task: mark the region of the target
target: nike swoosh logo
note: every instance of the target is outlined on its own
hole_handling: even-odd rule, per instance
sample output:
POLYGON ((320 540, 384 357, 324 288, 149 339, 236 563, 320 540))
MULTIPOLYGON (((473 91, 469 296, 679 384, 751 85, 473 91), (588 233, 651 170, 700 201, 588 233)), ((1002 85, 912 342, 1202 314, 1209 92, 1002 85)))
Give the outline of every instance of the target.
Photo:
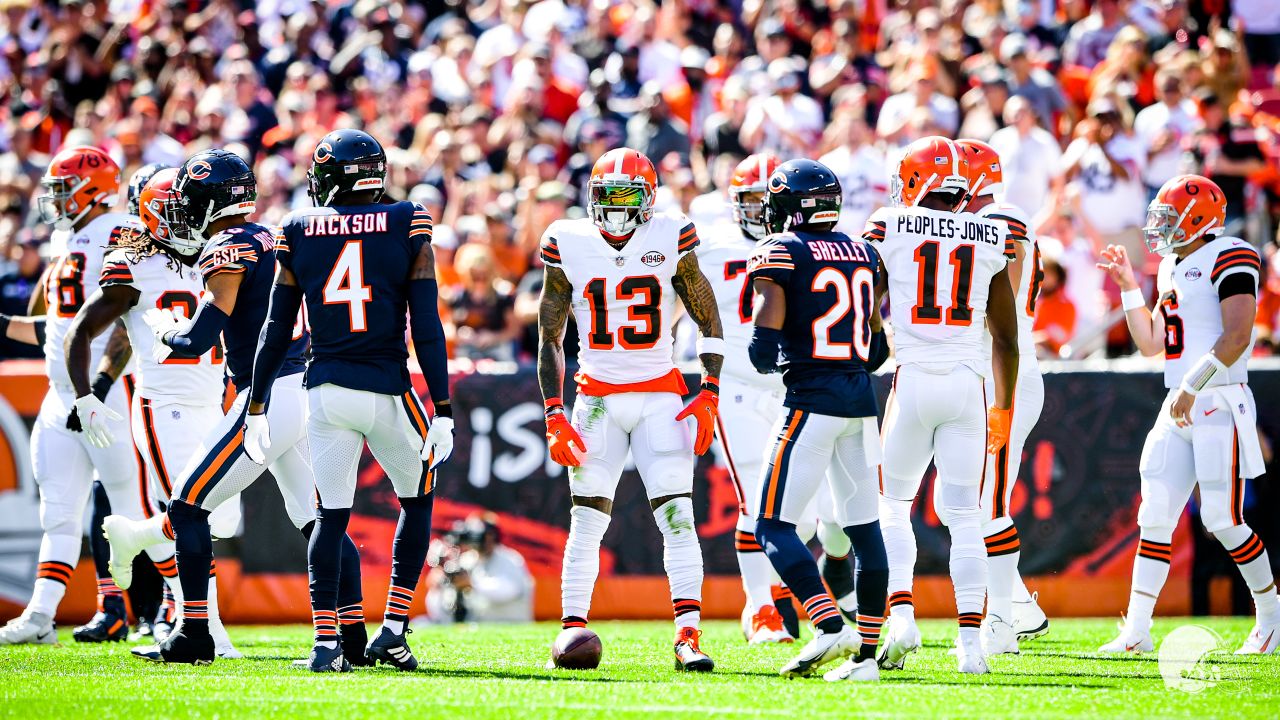
POLYGON ((1137 648, 1138 648, 1142 641, 1138 641, 1132 645, 1126 645, 1126 652, 1133 652, 1137 648))
POLYGON ((1204 412, 1204 416, 1207 416, 1206 417, 1211 415, 1219 409, 1217 408, 1212 408, 1212 409, 1205 411, 1204 412))
POLYGON ((1271 645, 1271 641, 1275 633, 1274 629, 1268 636, 1266 641, 1261 645, 1260 649, 1260 653, 1265 654, 1270 646, 1271 645))

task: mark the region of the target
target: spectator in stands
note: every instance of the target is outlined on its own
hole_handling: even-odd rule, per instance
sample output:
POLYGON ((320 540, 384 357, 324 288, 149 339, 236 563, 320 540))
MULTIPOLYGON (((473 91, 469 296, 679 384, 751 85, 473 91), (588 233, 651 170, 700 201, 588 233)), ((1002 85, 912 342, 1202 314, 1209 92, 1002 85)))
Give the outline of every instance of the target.
POLYGON ((964 113, 964 120, 958 132, 959 137, 971 138, 987 141, 998 130, 1004 127, 1003 110, 1009 98, 1009 89, 1002 73, 994 67, 988 67, 978 74, 978 86, 970 90, 961 97, 960 105, 964 113))
POLYGON ((708 117, 702 134, 704 153, 708 161, 723 153, 741 156, 747 154, 740 139, 743 123, 746 118, 749 96, 744 80, 739 77, 731 77, 724 83, 721 95, 721 110, 708 117))
POLYGON ((607 79, 604 69, 596 67, 589 75, 589 91, 582 96, 580 108, 568 119, 565 129, 565 141, 571 148, 580 149, 584 140, 582 136, 582 129, 589 121, 593 123, 594 132, 602 134, 610 139, 610 148, 622 144, 626 137, 626 118, 610 108, 611 86, 607 79))
POLYGON ((1156 76, 1156 90, 1159 101, 1143 109, 1137 114, 1134 124, 1135 137, 1145 146, 1146 160, 1142 175, 1142 179, 1147 189, 1148 200, 1154 199, 1156 191, 1167 181, 1181 172, 1183 142, 1193 134, 1198 124, 1196 104, 1185 96, 1181 79, 1174 73, 1165 71, 1156 76))
POLYGON ((642 152, 656 162, 670 153, 677 153, 687 164, 691 151, 691 145, 688 128, 681 119, 672 117, 662 91, 662 85, 654 80, 644 84, 639 95, 641 110, 627 122, 627 146, 642 152))
POLYGON ((1234 34, 1229 30, 1222 28, 1213 34, 1212 48, 1204 50, 1205 55, 1201 68, 1204 74, 1204 85, 1210 90, 1223 102, 1229 105, 1234 102, 1241 90, 1248 86, 1250 79, 1249 61, 1234 34))
POLYGON ((801 75, 797 66, 790 58, 780 58, 768 63, 768 77, 774 92, 755 97, 750 102, 742 128, 742 145, 754 152, 772 151, 782 157, 805 157, 816 144, 822 133, 824 122, 823 110, 815 100, 801 93, 801 75))
POLYGON ((1042 259, 1044 274, 1037 303, 1033 328, 1033 336, 1037 349, 1038 356, 1042 358, 1058 358, 1063 347, 1070 343, 1076 328, 1076 309, 1066 290, 1067 275, 1064 269, 1056 260, 1049 258, 1042 259))
POLYGON ((1000 156, 1005 180, 1006 199, 1023 210, 1034 219, 1051 209, 1050 197, 1055 185, 1060 179, 1062 171, 1062 154, 1057 142, 1049 132, 1037 124, 1037 117, 1026 97, 1015 96, 1005 104, 1004 111, 1006 126, 993 134, 990 143, 1000 156))
POLYGON ((1122 0, 1097 0, 1091 12, 1087 17, 1073 25, 1067 36, 1063 49, 1063 58, 1066 63, 1092 69, 1104 60, 1111 42, 1125 25, 1126 20, 1122 0))
MULTIPOLYGON (((0 247, 4 252, 6 261, 11 262, 13 269, 0 276, 0 313, 17 316, 27 315, 30 299, 37 289, 45 266, 39 251, 40 240, 28 230, 20 230, 16 243, 11 244, 6 240, 0 247)), ((0 360, 15 358, 43 358, 43 348, 26 345, 4 338, 0 338, 0 360)))
POLYGON ((510 361, 514 359, 514 342, 521 332, 513 314, 514 296, 509 285, 496 276, 494 252, 488 246, 477 243, 466 243, 457 250, 454 263, 461 283, 444 293, 442 310, 446 334, 454 350, 455 357, 473 360, 487 359, 510 361))
POLYGON ((1231 13, 1243 29, 1244 48, 1251 63, 1260 66, 1280 65, 1280 14, 1273 0, 1231 0, 1231 13))
POLYGON ((1030 105, 1044 128, 1053 129, 1058 114, 1063 113, 1070 115, 1070 109, 1056 79, 1047 71, 1034 65, 1031 58, 1027 40, 1023 35, 1011 34, 1004 39, 1000 46, 1000 59, 1008 69, 1007 81, 1011 95, 1024 98, 1030 105))
POLYGON ((948 136, 954 135, 959 128, 959 109, 956 101, 938 91, 936 82, 937 70, 927 63, 921 63, 907 78, 904 91, 887 98, 880 109, 877 125, 877 134, 893 148, 903 147, 919 136, 917 128, 921 125, 935 127, 948 136))
POLYGON ((1246 210, 1246 185, 1248 177, 1265 169, 1265 158, 1259 146, 1257 132, 1249 122, 1239 117, 1229 117, 1219 97, 1206 87, 1196 93, 1200 122, 1200 127, 1195 134, 1187 158, 1189 165, 1186 171, 1204 174, 1220 186, 1227 198, 1226 234, 1239 236, 1243 233, 1246 210))

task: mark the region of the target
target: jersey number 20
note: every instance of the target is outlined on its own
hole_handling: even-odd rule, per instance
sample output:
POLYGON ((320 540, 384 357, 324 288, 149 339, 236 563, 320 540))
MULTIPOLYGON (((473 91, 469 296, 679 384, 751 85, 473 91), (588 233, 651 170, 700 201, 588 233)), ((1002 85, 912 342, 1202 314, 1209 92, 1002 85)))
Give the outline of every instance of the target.
POLYGON ((344 245, 323 288, 323 304, 344 304, 348 305, 350 328, 351 332, 365 332, 367 328, 366 306, 372 299, 371 287, 364 285, 361 240, 351 240, 344 245))
POLYGON ((874 294, 874 275, 868 267, 858 267, 850 278, 836 268, 828 266, 818 271, 813 278, 811 290, 816 293, 826 293, 835 290, 834 302, 829 310, 814 320, 812 326, 814 343, 813 358, 823 360, 852 360, 855 352, 860 360, 868 361, 871 341, 870 317, 874 294), (851 342, 840 342, 832 339, 832 329, 846 318, 851 309, 855 312, 851 342))

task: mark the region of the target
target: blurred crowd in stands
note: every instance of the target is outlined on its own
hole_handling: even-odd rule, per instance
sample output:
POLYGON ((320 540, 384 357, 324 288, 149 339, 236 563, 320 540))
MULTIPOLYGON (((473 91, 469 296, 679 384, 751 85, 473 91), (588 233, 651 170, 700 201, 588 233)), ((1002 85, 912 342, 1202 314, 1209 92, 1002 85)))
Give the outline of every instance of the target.
MULTIPOLYGON (((725 184, 739 158, 756 151, 820 158, 842 176, 847 199, 841 229, 857 232, 870 211, 884 203, 897 149, 929 133, 988 140, 1002 154, 1009 198, 1036 219, 1046 268, 1036 332, 1045 356, 1128 353, 1125 331, 1111 332, 1119 294, 1093 266, 1101 246, 1125 244, 1150 278, 1158 260, 1144 249, 1141 232, 1148 200, 1165 180, 1187 170, 1209 175, 1229 195, 1229 230, 1263 249, 1269 271, 1259 298, 1260 354, 1280 342, 1280 264, 1275 257, 1280 188, 1280 15, 1276 0, 380 0, 0 0, 0 312, 20 312, 39 278, 48 228, 37 224, 33 198, 49 154, 68 143, 104 146, 128 175, 147 162, 179 163, 194 151, 220 145, 243 155, 258 173, 258 222, 275 223, 292 207, 307 204, 305 172, 315 142, 335 127, 362 127, 389 148, 391 197, 421 201, 433 214, 446 326, 455 359, 481 362, 531 359, 541 274, 536 247, 542 231, 557 218, 581 216, 586 178, 597 155, 624 143, 649 155, 660 170, 659 208, 686 211, 704 234, 726 228, 725 184)), ((0 358, 22 350, 0 345, 0 358)))

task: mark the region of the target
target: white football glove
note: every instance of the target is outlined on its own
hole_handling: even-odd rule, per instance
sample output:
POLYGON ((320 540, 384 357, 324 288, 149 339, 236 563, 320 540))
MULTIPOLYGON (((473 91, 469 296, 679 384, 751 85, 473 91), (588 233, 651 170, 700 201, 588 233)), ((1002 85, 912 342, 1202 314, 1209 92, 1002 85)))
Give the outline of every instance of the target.
POLYGON ((260 414, 247 414, 244 429, 244 445, 245 453, 252 462, 261 465, 265 464, 265 451, 271 447, 269 426, 265 413, 260 414))
POLYGON ((449 417, 435 417, 432 421, 427 433, 420 457, 423 461, 431 461, 429 469, 433 469, 449 458, 453 450, 454 444, 454 419, 449 417))
POLYGON ((114 441, 114 437, 109 428, 109 423, 123 420, 122 416, 106 406, 94 394, 89 394, 74 400, 74 407, 81 424, 82 431, 91 445, 100 448, 109 447, 114 441))
POLYGON ((168 359, 172 353, 172 348, 163 342, 164 336, 170 332, 183 330, 189 325, 189 321, 179 317, 171 308, 152 308, 143 313, 142 318, 152 331, 155 337, 152 347, 152 354, 155 362, 162 363, 168 359))

